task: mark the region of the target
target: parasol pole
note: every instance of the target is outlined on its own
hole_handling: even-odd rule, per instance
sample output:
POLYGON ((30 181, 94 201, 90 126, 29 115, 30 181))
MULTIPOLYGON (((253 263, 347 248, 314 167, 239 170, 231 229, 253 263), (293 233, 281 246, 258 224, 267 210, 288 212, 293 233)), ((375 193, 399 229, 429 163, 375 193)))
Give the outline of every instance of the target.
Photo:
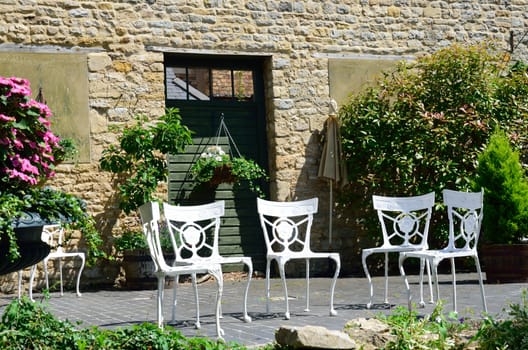
POLYGON ((332 228, 333 208, 333 191, 332 180, 329 180, 329 189, 330 187, 329 196, 329 240, 329 244, 333 243, 332 242, 332 228))

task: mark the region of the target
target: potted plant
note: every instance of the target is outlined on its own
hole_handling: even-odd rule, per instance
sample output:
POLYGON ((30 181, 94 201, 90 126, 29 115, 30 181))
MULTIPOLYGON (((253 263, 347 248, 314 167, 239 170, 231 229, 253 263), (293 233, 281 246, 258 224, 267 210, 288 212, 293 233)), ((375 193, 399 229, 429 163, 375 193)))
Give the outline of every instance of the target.
POLYGON ((262 197, 263 193, 256 181, 267 177, 265 170, 260 167, 257 163, 252 160, 241 157, 232 157, 228 154, 219 146, 209 146, 206 151, 202 153, 198 159, 191 167, 191 173, 193 176, 193 180, 201 184, 207 184, 214 188, 222 183, 232 183, 236 185, 244 181, 248 181, 250 189, 258 195, 262 197))
MULTIPOLYGON (((122 266, 125 273, 126 287, 130 289, 156 288, 156 278, 153 274, 155 267, 149 252, 148 246, 142 231, 128 230, 114 239, 114 246, 117 252, 122 253, 123 262, 122 266)), ((160 242, 165 255, 166 261, 170 261, 174 259, 174 254, 167 227, 161 226, 160 231, 160 242)))
POLYGON ((521 164, 518 152, 514 151, 508 137, 504 131, 496 130, 492 135, 487 146, 478 159, 477 175, 475 185, 476 189, 484 188, 484 215, 482 227, 481 249, 484 267, 488 283, 509 282, 528 282, 528 245, 524 243, 528 233, 528 181, 521 164))
POLYGON ((134 125, 126 127, 118 139, 120 145, 112 145, 105 150, 100 161, 101 169, 115 174, 120 177, 120 183, 118 189, 120 195, 119 206, 127 215, 143 204, 153 200, 159 184, 166 181, 168 173, 167 167, 166 154, 177 154, 182 152, 186 146, 192 142, 190 130, 182 124, 178 109, 173 108, 166 110, 165 114, 159 118, 159 122, 149 123, 146 117, 138 116, 134 125))
POLYGON ((91 217, 86 213, 84 203, 79 199, 64 192, 42 187, 46 180, 54 176, 55 165, 66 157, 67 153, 60 140, 50 129, 52 113, 47 105, 31 98, 31 92, 28 80, 14 77, 10 78, 0 77, 0 274, 15 271, 38 262, 48 254, 50 248, 39 239, 43 225, 60 220, 82 230, 88 246, 88 259, 91 264, 96 258, 105 254, 99 249, 101 241, 91 217))

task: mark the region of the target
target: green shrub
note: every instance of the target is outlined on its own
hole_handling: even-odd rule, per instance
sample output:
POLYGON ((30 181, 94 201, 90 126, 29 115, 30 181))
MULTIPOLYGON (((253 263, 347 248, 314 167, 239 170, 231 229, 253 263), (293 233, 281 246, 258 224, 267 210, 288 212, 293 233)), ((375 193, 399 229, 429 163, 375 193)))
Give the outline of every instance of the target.
POLYGON ((509 244, 518 243, 528 234, 528 183, 519 158, 519 153, 513 150, 508 137, 504 131, 497 130, 491 137, 489 143, 478 159, 477 177, 475 183, 475 189, 485 188, 484 205, 484 214, 482 227, 483 241, 489 243, 509 244))
POLYGON ((60 321, 47 311, 42 303, 34 303, 24 296, 21 300, 14 300, 5 309, 0 326, 0 348, 4 350, 25 350, 29 349, 50 350, 135 350, 139 349, 162 350, 188 350, 192 349, 207 350, 222 350, 227 349, 242 350, 246 347, 230 342, 226 343, 205 338, 187 338, 170 326, 160 329, 156 324, 146 323, 125 328, 119 328, 114 330, 100 329, 96 327, 82 328, 68 321, 60 321))
POLYGON ((143 204, 153 200, 155 192, 161 182, 166 182, 168 173, 165 155, 182 153, 186 145, 192 144, 191 132, 186 126, 182 124, 178 109, 172 108, 166 110, 166 114, 160 117, 158 123, 148 124, 146 118, 141 116, 137 117, 136 123, 132 126, 125 128, 119 138, 119 146, 113 145, 104 150, 100 163, 101 169, 111 172, 120 176, 120 183, 118 188, 120 196, 119 206, 127 215, 143 204))
MULTIPOLYGON (((516 143, 526 149, 526 139, 518 135, 526 135, 528 103, 528 78, 521 65, 505 70, 504 54, 484 45, 464 47, 454 45, 418 59, 414 62, 401 62, 394 71, 389 71, 371 87, 350 99, 340 110, 342 128, 343 148, 348 169, 351 190, 341 197, 340 201, 345 204, 353 203, 363 208, 371 208, 371 194, 394 195, 415 195, 435 191, 439 193, 445 188, 463 190, 470 189, 475 176, 478 156, 487 142, 492 131, 498 126, 516 136, 516 143)), ((441 237, 442 243, 447 239, 447 221, 443 212, 437 210, 434 215, 431 230, 438 230, 431 237, 441 237)), ((368 230, 374 232, 378 230, 374 212, 363 213, 367 219, 374 218, 366 224, 368 230)))

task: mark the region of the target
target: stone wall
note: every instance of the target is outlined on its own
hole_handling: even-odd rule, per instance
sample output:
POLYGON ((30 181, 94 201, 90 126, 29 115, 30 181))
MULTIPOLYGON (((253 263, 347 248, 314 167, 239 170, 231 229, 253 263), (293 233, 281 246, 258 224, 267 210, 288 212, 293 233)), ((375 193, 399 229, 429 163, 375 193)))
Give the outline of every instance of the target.
MULTIPOLYGON (((328 185, 317 178, 318 159, 321 151, 318 136, 328 113, 329 89, 328 58, 363 58, 367 56, 409 56, 432 52, 453 43, 496 41, 500 47, 510 48, 510 31, 516 45, 528 27, 528 2, 523 0, 497 1, 467 0, 463 1, 391 0, 299 1, 186 0, 77 1, 68 0, 0 0, 0 51, 60 52, 86 52, 89 75, 89 115, 91 130, 91 162, 74 165, 62 165, 53 184, 86 198, 106 237, 125 225, 137 223, 135 218, 126 218, 115 208, 111 176, 98 170, 98 161, 104 148, 117 140, 112 127, 120 127, 137 114, 145 114, 154 118, 162 114, 164 108, 163 51, 208 54, 227 54, 264 55, 271 57, 266 68, 267 107, 270 163, 273 199, 284 200, 320 196, 320 210, 315 227, 314 248, 328 249, 329 244, 326 236, 328 219, 328 185)), ((345 212, 335 219, 332 248, 346 254, 343 266, 344 274, 358 271, 359 256, 347 252, 358 252, 357 235, 345 212)), ((87 280, 112 282, 115 272, 93 269, 87 276, 87 280)), ((527 58, 526 44, 519 44, 514 55, 527 58)))

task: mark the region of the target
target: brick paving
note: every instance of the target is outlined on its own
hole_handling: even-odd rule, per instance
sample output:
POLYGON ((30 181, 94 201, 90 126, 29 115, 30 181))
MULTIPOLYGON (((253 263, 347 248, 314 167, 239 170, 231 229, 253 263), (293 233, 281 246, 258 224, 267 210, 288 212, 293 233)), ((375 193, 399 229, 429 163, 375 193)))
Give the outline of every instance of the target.
MULTIPOLYGON (((340 278, 337 283, 334 303, 338 316, 329 316, 329 289, 331 280, 327 278, 312 278, 310 285, 310 311, 305 313, 305 286, 304 279, 288 279, 291 319, 284 319, 284 300, 280 279, 273 279, 271 290, 272 299, 270 313, 266 313, 265 290, 265 281, 261 279, 254 279, 251 284, 248 300, 248 311, 253 320, 249 323, 245 323, 242 318, 242 300, 245 281, 225 281, 222 303, 223 313, 221 325, 225 332, 225 341, 235 341, 249 347, 254 347, 273 342, 275 330, 282 325, 298 326, 309 325, 320 325, 333 330, 341 330, 347 321, 359 317, 372 317, 379 313, 387 314, 398 305, 407 306, 405 287, 400 276, 391 276, 389 282, 389 305, 383 304, 383 277, 373 277, 375 297, 372 309, 365 308, 369 299, 367 279, 363 277, 340 278)), ((156 289, 135 291, 114 290, 84 291, 82 297, 77 297, 73 291, 66 291, 62 298, 58 292, 52 292, 49 300, 45 301, 51 312, 59 318, 81 323, 80 327, 97 326, 107 328, 123 327, 144 322, 156 322, 156 289)), ((198 330, 194 328, 195 313, 194 298, 191 285, 187 283, 178 285, 178 305, 176 321, 173 325, 186 336, 197 336, 216 337, 213 306, 215 281, 208 281, 199 285, 201 323, 202 327, 198 330)), ((497 317, 503 317, 507 314, 503 310, 511 303, 520 302, 523 289, 528 289, 528 283, 512 283, 510 284, 485 284, 485 290, 489 313, 497 317)), ((480 317, 482 310, 477 274, 457 274, 457 289, 459 316, 464 317, 480 317)), ((444 310, 448 311, 452 309, 450 275, 440 275, 440 296, 445 302, 444 310)), ((170 324, 172 291, 169 287, 166 291, 164 310, 165 318, 170 324)), ((418 299, 418 276, 409 276, 413 301, 418 299)), ((17 295, 1 295, 0 300, 0 312, 13 299, 17 295)), ((431 312, 435 306, 427 303, 424 309, 417 309, 419 313, 425 315, 431 312)), ((42 294, 34 293, 36 300, 42 300, 42 294)))

